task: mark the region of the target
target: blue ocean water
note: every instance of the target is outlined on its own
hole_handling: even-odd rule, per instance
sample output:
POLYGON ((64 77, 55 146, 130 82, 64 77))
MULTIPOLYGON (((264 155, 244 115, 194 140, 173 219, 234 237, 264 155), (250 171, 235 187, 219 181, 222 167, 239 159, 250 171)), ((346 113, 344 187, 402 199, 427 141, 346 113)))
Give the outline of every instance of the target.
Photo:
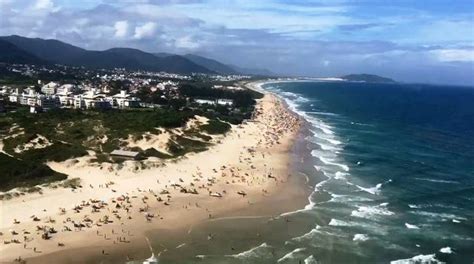
POLYGON ((294 213, 313 224, 312 229, 305 234, 286 241, 284 247, 291 254, 301 255, 305 263, 406 263, 472 263, 474 259, 474 88, 402 84, 380 84, 337 82, 287 82, 268 84, 263 87, 283 97, 290 107, 308 121, 310 133, 307 138, 315 171, 310 175, 317 183, 305 209, 294 213))

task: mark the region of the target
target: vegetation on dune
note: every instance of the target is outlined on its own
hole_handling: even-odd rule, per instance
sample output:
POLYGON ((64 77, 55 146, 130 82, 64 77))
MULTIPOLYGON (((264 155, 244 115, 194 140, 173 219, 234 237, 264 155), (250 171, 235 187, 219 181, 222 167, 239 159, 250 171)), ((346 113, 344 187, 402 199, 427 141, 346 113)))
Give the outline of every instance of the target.
POLYGON ((207 150, 210 145, 209 143, 197 140, 192 139, 182 136, 177 136, 172 140, 168 141, 167 147, 169 152, 175 157, 185 155, 186 153, 195 152, 201 152, 207 150))
POLYGON ((53 181, 57 181, 66 179, 67 175, 55 172, 47 166, 43 164, 26 160, 22 160, 10 157, 0 152, 0 191, 6 191, 16 187, 28 187, 53 181))
POLYGON ((59 142, 45 148, 37 149, 32 149, 16 155, 23 160, 27 160, 33 162, 41 162, 39 163, 50 161, 60 162, 65 161, 69 159, 83 156, 87 155, 85 148, 81 145, 72 145, 66 144, 59 142))
POLYGON ((160 91, 152 92, 141 90, 136 96, 148 98, 149 103, 160 104, 159 108, 134 109, 97 111, 66 109, 59 109, 39 114, 30 114, 27 107, 22 107, 6 105, 8 112, 0 114, 0 137, 4 145, 3 150, 13 157, 0 153, 0 190, 4 191, 16 187, 30 187, 39 184, 66 179, 66 175, 54 171, 44 164, 49 161, 59 162, 86 155, 88 150, 94 150, 97 156, 90 161, 99 163, 108 162, 121 163, 123 160, 113 158, 108 154, 115 149, 124 148, 139 151, 142 159, 153 157, 164 159, 172 159, 193 152, 197 153, 208 149, 211 144, 211 135, 226 134, 231 128, 231 124, 238 124, 250 117, 257 99, 263 95, 253 91, 213 89, 208 81, 187 82, 179 88, 179 96, 172 99, 164 99, 160 91), (166 153, 153 148, 145 149, 134 149, 127 146, 126 140, 131 136, 135 140, 146 138, 145 132, 157 135, 161 132, 155 128, 172 129, 182 127, 196 115, 204 116, 209 119, 208 123, 184 131, 184 135, 173 135, 166 145, 166 153), (194 98, 221 99, 231 99, 235 103, 231 106, 208 104, 200 105, 195 102, 194 98), (41 140, 36 148, 22 148, 40 135, 49 141, 41 140))
POLYGON ((231 129, 231 126, 227 123, 216 120, 210 120, 207 124, 201 125, 200 128, 201 129, 205 132, 209 134, 223 134, 227 132, 231 129))
POLYGON ((174 157, 170 155, 159 151, 154 148, 150 148, 143 151, 142 154, 145 157, 154 157, 162 159, 169 159, 174 157))

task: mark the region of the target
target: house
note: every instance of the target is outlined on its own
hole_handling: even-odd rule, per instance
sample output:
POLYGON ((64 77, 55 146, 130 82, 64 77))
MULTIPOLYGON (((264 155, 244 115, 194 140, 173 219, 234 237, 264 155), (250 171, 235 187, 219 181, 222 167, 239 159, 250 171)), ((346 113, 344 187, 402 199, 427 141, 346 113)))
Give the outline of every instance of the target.
POLYGON ((2 86, 0 89, 0 95, 5 95, 9 94, 9 87, 5 86, 2 86))
POLYGON ((119 150, 115 150, 110 153, 111 157, 112 156, 123 158, 132 159, 138 159, 140 153, 138 152, 131 151, 119 150))
POLYGON ((11 93, 8 97, 10 102, 15 103, 20 103, 21 94, 23 91, 22 89, 18 88, 16 88, 13 93, 11 93))
POLYGON ((114 106, 116 106, 119 108, 126 108, 139 107, 140 105, 140 99, 133 97, 124 90, 123 89, 120 93, 113 96, 114 106))
POLYGON ((73 97, 73 104, 74 108, 79 109, 81 109, 86 108, 85 103, 85 102, 82 97, 82 95, 77 95, 73 97))
POLYGON ((73 101, 72 105, 77 109, 91 109, 95 108, 102 109, 108 109, 112 107, 112 99, 111 99, 103 94, 101 94, 97 93, 97 90, 93 89, 81 95, 77 95, 73 97, 73 101))
POLYGON ((56 95, 59 99, 59 101, 61 106, 73 106, 74 104, 74 97, 72 92, 68 92, 62 91, 61 93, 57 93, 56 95))
POLYGON ((215 101, 214 100, 202 99, 195 99, 195 102, 199 104, 204 104, 215 105, 215 101))
POLYGON ((33 89, 32 88, 28 88, 20 95, 19 99, 19 103, 23 105, 34 106, 37 104, 37 98, 39 94, 33 89))
POLYGON ((71 93, 71 94, 78 91, 78 87, 76 85, 70 84, 65 84, 57 88, 56 93, 59 94, 67 94, 71 93))
POLYGON ((218 99, 217 102, 217 104, 226 106, 230 106, 233 105, 233 100, 231 99, 218 99))
POLYGON ((201 104, 218 105, 229 106, 233 105, 233 100, 229 99, 219 99, 215 100, 203 99, 195 99, 195 102, 199 103, 197 104, 201 104))
POLYGON ((85 108, 89 109, 94 108, 96 108, 96 102, 105 97, 104 95, 100 94, 99 95, 95 89, 91 89, 93 90, 87 92, 82 95, 82 99, 84 102, 85 108))
POLYGON ((41 88, 41 92, 47 95, 54 95, 56 93, 57 89, 59 86, 60 85, 54 82, 51 82, 45 85, 41 88))

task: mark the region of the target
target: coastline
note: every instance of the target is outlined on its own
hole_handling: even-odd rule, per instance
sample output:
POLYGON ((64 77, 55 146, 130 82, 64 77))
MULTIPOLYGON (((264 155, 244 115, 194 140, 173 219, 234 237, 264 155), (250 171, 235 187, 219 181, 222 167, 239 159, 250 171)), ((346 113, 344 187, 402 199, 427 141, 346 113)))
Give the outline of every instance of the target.
MULTIPOLYGON (((41 211, 41 205, 50 204, 60 198, 59 207, 69 208, 67 214, 58 216, 57 205, 48 212, 38 212, 36 216, 41 219, 53 217, 59 232, 50 240, 44 240, 30 232, 35 239, 24 248, 22 244, 0 245, 0 262, 8 262, 20 256, 30 263, 49 263, 101 261, 110 262, 129 259, 146 259, 150 254, 145 237, 148 232, 162 229, 167 232, 182 233, 201 223, 229 217, 260 216, 271 217, 289 211, 302 208, 307 202, 307 191, 302 183, 302 177, 293 173, 291 151, 300 133, 302 121, 285 106, 283 101, 274 95, 265 92, 265 97, 258 102, 256 109, 261 112, 255 119, 235 128, 216 145, 204 152, 188 155, 183 159, 159 168, 149 169, 133 175, 122 176, 106 175, 102 182, 112 179, 116 181, 112 186, 101 190, 91 189, 73 193, 66 189, 54 190, 41 196, 32 195, 11 201, 2 202, 3 212, 15 209, 15 216, 2 217, 1 229, 3 233, 2 240, 7 240, 10 228, 32 230, 37 223, 29 221, 32 210, 41 211), (97 217, 89 212, 69 213, 71 207, 82 199, 99 199, 107 201, 108 216, 120 215, 121 219, 114 219, 114 223, 102 223, 100 227, 95 225, 80 231, 62 232, 61 226, 68 224, 67 218, 81 219, 97 217), (181 193, 178 186, 194 182, 205 181, 206 175, 210 175, 203 189, 199 189, 199 195, 181 193), (117 197, 132 197, 130 214, 113 213, 113 205, 122 204, 117 197), (137 212, 139 206, 148 206, 146 212, 154 215, 149 223, 144 216, 145 212, 137 212), (164 206, 162 202, 154 201, 158 196, 165 201, 167 195, 172 196, 168 204, 164 206), (284 119, 286 123, 289 117, 294 119, 291 127, 281 128, 284 119), (10 218, 17 218, 22 224, 12 226, 10 218), (221 199, 208 195, 207 191, 221 194, 221 199), (165 188, 170 194, 157 194, 165 188), (30 249, 37 243, 36 253, 30 249), (245 197, 236 193, 244 191, 245 197), (57 243, 63 243, 65 247, 59 247, 57 243), (132 219, 122 220, 126 216, 132 219)), ((82 168, 57 166, 66 172, 87 174, 90 178, 97 178, 96 174, 107 174, 100 170, 88 167, 82 168)), ((247 88, 255 88, 258 84, 247 84, 247 88)), ((103 217, 104 213, 100 211, 97 215, 103 217)))

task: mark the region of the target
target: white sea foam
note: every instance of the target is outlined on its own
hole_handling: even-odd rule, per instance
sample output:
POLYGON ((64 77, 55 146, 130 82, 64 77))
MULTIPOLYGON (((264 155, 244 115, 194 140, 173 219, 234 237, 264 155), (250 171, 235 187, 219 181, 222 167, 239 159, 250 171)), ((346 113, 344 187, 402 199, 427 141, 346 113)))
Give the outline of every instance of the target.
POLYGON ((330 201, 333 202, 345 203, 348 202, 365 202, 372 201, 371 199, 359 196, 347 195, 345 195, 331 194, 332 197, 330 201))
POLYGON ((390 178, 389 180, 383 183, 379 183, 373 187, 370 187, 368 188, 357 185, 355 186, 357 187, 361 190, 374 195, 379 195, 381 191, 381 189, 383 185, 388 183, 392 181, 390 178))
POLYGON ((420 229, 418 226, 407 223, 405 223, 405 226, 409 229, 420 229))
POLYGON ((374 125, 361 123, 355 122, 351 122, 352 125, 367 126, 372 126, 374 125))
POLYGON ((370 238, 365 234, 355 234, 353 238, 353 241, 366 241, 370 238))
POLYGON ((317 264, 318 262, 313 255, 311 255, 305 259, 304 262, 306 264, 317 264))
POLYGON ((291 260, 295 258, 295 254, 302 252, 306 250, 305 248, 298 248, 294 250, 293 251, 288 253, 282 257, 283 258, 278 259, 277 263, 283 262, 284 261, 291 260))
POLYGON ((320 143, 315 143, 318 144, 321 148, 322 150, 326 150, 333 151, 340 150, 340 148, 332 146, 327 144, 322 143, 318 142, 320 143))
POLYGON ((438 251, 445 254, 452 254, 453 252, 451 248, 449 247, 445 247, 443 248, 442 248, 438 251))
POLYGON ((333 138, 321 137, 320 138, 334 145, 341 145, 342 143, 342 142, 333 138))
POLYGON ((291 240, 299 242, 304 242, 302 241, 310 240, 314 237, 320 234, 321 233, 320 228, 321 228, 318 224, 316 227, 312 229, 308 232, 300 236, 292 238, 291 240))
POLYGON ((461 223, 461 221, 456 219, 452 219, 452 222, 455 223, 461 223))
POLYGON ((336 219, 331 219, 331 220, 328 225, 333 226, 352 226, 354 225, 348 222, 336 219))
POLYGON ((377 184, 377 185, 373 187, 367 188, 357 185, 355 186, 357 187, 361 190, 374 195, 378 195, 380 193, 382 185, 382 183, 381 183, 377 184))
POLYGON ((335 177, 333 178, 340 180, 346 180, 346 178, 347 177, 344 177, 349 175, 349 173, 338 171, 335 173, 335 177))
POLYGON ((295 93, 291 92, 284 91, 280 93, 284 95, 288 98, 285 98, 289 100, 294 100, 296 102, 305 103, 303 102, 307 102, 311 101, 307 98, 295 93))
POLYGON ((353 216, 363 218, 371 218, 375 216, 390 216, 395 214, 388 209, 384 206, 378 205, 376 206, 359 206, 358 209, 351 212, 351 216, 353 216))
POLYGON ((317 128, 318 128, 324 133, 328 135, 332 135, 334 134, 333 131, 332 131, 329 129, 323 126, 317 126, 317 128))
POLYGON ((331 159, 326 158, 319 156, 318 155, 318 159, 322 162, 327 165, 331 165, 340 167, 341 168, 345 171, 349 171, 349 167, 347 165, 335 162, 331 159))
POLYGON ((312 114, 313 114, 325 116, 340 116, 337 114, 328 112, 314 111, 308 111, 305 113, 312 114))
POLYGON ((261 257, 261 256, 265 254, 263 253, 272 247, 265 243, 263 243, 260 245, 243 252, 237 254, 231 255, 229 256, 240 259, 255 258, 261 257))
POLYGON ((429 217, 433 219, 437 219, 444 220, 450 219, 451 221, 454 219, 459 220, 457 221, 462 220, 466 221, 467 219, 463 217, 458 216, 453 214, 445 213, 437 213, 425 211, 413 211, 413 213, 419 215, 429 217))
POLYGON ((442 262, 441 262, 435 258, 435 254, 429 254, 427 255, 418 255, 411 258, 405 259, 396 260, 389 262, 392 264, 427 264, 444 263, 442 262))
POLYGON ((414 179, 422 181, 425 181, 437 183, 442 183, 455 184, 459 184, 459 182, 450 180, 433 179, 427 178, 414 178, 414 179))

